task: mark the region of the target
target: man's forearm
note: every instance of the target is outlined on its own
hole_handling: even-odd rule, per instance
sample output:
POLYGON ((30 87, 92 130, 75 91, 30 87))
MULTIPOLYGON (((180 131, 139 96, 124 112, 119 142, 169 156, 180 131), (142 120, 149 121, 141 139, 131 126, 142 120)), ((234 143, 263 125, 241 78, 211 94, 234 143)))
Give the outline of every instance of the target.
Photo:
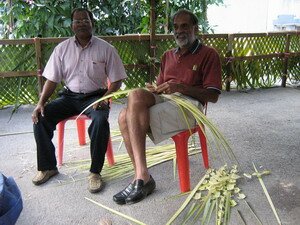
POLYGON ((38 104, 43 105, 45 104, 53 93, 57 85, 57 83, 47 80, 44 85, 43 90, 40 97, 38 104))
POLYGON ((120 89, 122 82, 122 80, 118 80, 120 81, 113 82, 111 83, 106 93, 104 94, 107 95, 112 94, 114 92, 118 91, 120 89))
POLYGON ((178 84, 178 92, 179 92, 183 94, 194 98, 201 102, 213 102, 213 103, 217 102, 219 95, 218 91, 213 89, 207 89, 196 87, 189 86, 184 84, 178 84))

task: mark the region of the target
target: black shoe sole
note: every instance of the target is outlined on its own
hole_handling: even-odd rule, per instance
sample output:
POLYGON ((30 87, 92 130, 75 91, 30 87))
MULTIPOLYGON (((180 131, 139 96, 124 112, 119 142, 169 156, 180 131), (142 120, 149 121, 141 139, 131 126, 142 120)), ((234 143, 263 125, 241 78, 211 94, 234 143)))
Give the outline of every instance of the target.
POLYGON ((152 194, 154 190, 149 193, 143 196, 143 198, 138 199, 134 201, 126 201, 125 199, 125 204, 128 204, 129 205, 137 203, 143 200, 148 196, 152 194))

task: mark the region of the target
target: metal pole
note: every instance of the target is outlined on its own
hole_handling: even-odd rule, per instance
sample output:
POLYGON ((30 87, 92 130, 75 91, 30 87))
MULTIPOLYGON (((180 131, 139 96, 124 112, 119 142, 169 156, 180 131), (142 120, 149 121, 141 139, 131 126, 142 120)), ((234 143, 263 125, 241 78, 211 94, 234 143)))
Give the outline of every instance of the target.
POLYGON ((151 0, 150 11, 150 74, 149 81, 151 84, 154 79, 155 75, 155 60, 156 56, 155 49, 156 51, 155 36, 156 28, 155 23, 156 25, 155 16, 155 0, 151 0))

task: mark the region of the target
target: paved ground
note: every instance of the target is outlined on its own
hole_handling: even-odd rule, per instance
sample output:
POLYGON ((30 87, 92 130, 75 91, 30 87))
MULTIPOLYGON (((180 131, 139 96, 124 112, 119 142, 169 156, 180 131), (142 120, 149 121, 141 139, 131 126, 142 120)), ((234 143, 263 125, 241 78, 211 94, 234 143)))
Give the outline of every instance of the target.
MULTIPOLYGON (((169 198, 179 193, 178 179, 173 177, 173 162, 167 162, 151 168, 150 171, 157 183, 157 190, 146 199, 138 204, 121 206, 115 204, 112 200, 113 195, 130 182, 130 178, 109 182, 101 194, 91 194, 87 191, 86 170, 72 168, 62 165, 59 176, 48 183, 39 187, 35 186, 30 182, 36 171, 36 162, 35 145, 32 132, 32 126, 30 116, 34 106, 22 106, 14 116, 9 120, 13 108, 0 109, 0 141, 1 145, 0 170, 7 176, 13 176, 21 190, 24 203, 24 208, 16 225, 82 224, 87 225, 99 224, 102 219, 110 220, 114 225, 132 224, 128 221, 86 200, 85 196, 102 204, 150 225, 164 225, 187 197, 169 198), (72 181, 72 176, 76 181, 72 181)), ((272 171, 271 175, 263 177, 264 181, 283 224, 297 225, 300 220, 300 137, 300 90, 296 88, 274 88, 240 92, 223 93, 218 103, 208 105, 208 117, 218 126, 232 146, 235 153, 242 167, 242 172, 252 172, 252 161, 262 170, 266 169, 272 171)), ((260 185, 257 179, 247 180, 242 178, 237 184, 247 196, 247 201, 252 205, 263 224, 273 225, 277 223, 260 185)), ((68 122, 66 134, 64 161, 69 163, 75 160, 89 158, 88 146, 78 146, 75 127, 73 122, 68 122)), ((248 224, 257 224, 244 202, 240 202, 232 211, 230 224, 242 224, 237 215, 237 209, 241 212, 248 224)), ((191 166, 192 186, 194 187, 204 174, 202 160, 199 155, 190 157, 191 166)), ((122 105, 113 105, 110 119, 112 129, 117 129, 116 118, 122 105)), ((212 167, 217 168, 223 164, 219 157, 215 158, 210 157, 212 167)), ((114 143, 115 154, 125 153, 124 147, 117 151, 118 143, 114 143)), ((177 220, 174 224, 181 224, 181 220, 177 220)), ((53 142, 57 143, 55 135, 53 142)))

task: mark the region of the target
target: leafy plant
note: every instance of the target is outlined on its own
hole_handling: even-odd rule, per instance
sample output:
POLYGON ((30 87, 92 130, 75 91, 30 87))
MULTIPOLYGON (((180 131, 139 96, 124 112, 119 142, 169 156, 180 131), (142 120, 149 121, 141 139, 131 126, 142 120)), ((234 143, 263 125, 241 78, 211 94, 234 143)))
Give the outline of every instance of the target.
POLYGON ((33 1, 15 0, 11 6, 9 5, 9 1, 0 4, 0 7, 6 9, 1 16, 2 21, 6 24, 4 31, 4 37, 7 38, 13 37, 14 38, 46 37, 51 37, 55 36, 57 37, 70 36, 72 33, 70 27, 71 21, 70 17, 71 13, 71 9, 75 6, 72 2, 68 1, 55 0, 53 1, 39 0, 33 1))
MULTIPOLYGON (((78 7, 88 8, 94 14, 95 20, 95 35, 121 35, 133 33, 150 33, 150 1, 142 0, 117 0, 113 1, 97 0, 70 1, 54 0, 37 0, 31 1, 17 0, 15 1, 6 1, 0 3, 0 8, 5 10, 0 14, 4 27, 4 38, 19 38, 42 37, 60 37, 71 36, 72 32, 70 28, 71 22, 71 10, 78 7)), ((171 15, 180 8, 184 8, 189 9, 195 13, 199 19, 201 29, 203 33, 212 32, 213 30, 207 19, 207 9, 208 5, 217 4, 222 4, 224 0, 195 0, 191 1, 187 0, 183 1, 171 0, 155 0, 156 34, 169 33, 173 30, 170 25, 171 15)))
POLYGON ((202 224, 208 224, 211 220, 212 213, 215 212, 216 224, 219 225, 224 224, 228 224, 230 217, 231 207, 238 205, 234 199, 234 198, 243 199, 246 197, 236 185, 237 179, 241 178, 238 174, 237 166, 233 166, 229 170, 226 165, 217 170, 213 169, 209 169, 204 176, 199 182, 189 195, 185 201, 182 205, 171 218, 167 223, 167 225, 170 225, 189 204, 194 198, 194 202, 191 206, 184 218, 184 221, 180 224, 186 224, 190 222, 194 223, 200 220, 202 224))

